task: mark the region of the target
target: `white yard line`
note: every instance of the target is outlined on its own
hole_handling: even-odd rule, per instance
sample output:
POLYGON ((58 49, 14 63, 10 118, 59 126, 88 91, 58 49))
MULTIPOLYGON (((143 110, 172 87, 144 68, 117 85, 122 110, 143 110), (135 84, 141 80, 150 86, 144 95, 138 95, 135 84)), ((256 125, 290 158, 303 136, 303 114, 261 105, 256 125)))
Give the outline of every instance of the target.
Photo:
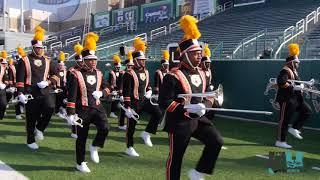
POLYGON ((320 167, 312 167, 313 171, 314 170, 320 171, 320 167))
POLYGON ((12 168, 4 163, 5 162, 0 161, 0 179, 3 180, 28 180, 28 178, 23 175, 17 171, 16 171, 12 168))
POLYGON ((269 157, 264 155, 254 155, 257 157, 265 159, 269 159, 269 157))
POLYGON ((224 150, 227 150, 228 148, 229 147, 222 146, 223 151, 224 150))

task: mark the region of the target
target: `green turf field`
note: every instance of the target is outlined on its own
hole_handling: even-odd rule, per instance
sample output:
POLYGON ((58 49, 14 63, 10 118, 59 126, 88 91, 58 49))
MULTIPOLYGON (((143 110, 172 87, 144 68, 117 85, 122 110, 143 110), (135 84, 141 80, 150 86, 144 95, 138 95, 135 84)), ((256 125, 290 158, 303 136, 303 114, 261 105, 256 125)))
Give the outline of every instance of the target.
MULTIPOLYGON (((151 138, 155 147, 150 148, 144 145, 139 133, 144 130, 145 122, 141 122, 137 128, 135 142, 136 142, 135 149, 140 155, 139 159, 126 156, 123 152, 125 151, 125 132, 117 129, 117 123, 115 119, 110 119, 111 129, 104 149, 100 150, 100 164, 95 164, 90 161, 89 152, 87 152, 86 160, 92 173, 88 174, 83 174, 75 171, 75 140, 70 137, 70 130, 65 121, 55 118, 45 133, 45 140, 39 143, 40 149, 34 152, 28 149, 25 143, 25 133, 24 120, 17 120, 13 118, 6 118, 0 122, 0 160, 31 179, 39 179, 43 180, 86 179, 96 180, 98 179, 123 180, 128 179, 132 180, 137 179, 141 179, 152 180, 157 179, 161 180, 165 179, 165 165, 168 153, 168 143, 166 133, 161 132, 151 138)), ((223 136, 227 150, 222 150, 216 166, 215 172, 213 176, 206 176, 206 179, 228 180, 269 179, 294 179, 320 180, 320 171, 311 170, 311 167, 316 166, 320 167, 320 132, 305 130, 303 133, 304 141, 294 139, 289 135, 288 143, 294 146, 295 150, 303 151, 305 156, 304 160, 305 166, 305 172, 294 174, 280 174, 270 175, 266 172, 268 160, 256 157, 255 154, 267 155, 269 151, 283 151, 273 146, 276 129, 276 126, 254 123, 242 122, 229 119, 217 118, 215 123, 223 136)), ((184 159, 181 179, 187 179, 187 171, 194 167, 201 153, 203 146, 196 140, 192 140, 190 145, 187 150, 184 159)), ((90 137, 87 143, 87 147, 91 143, 95 133, 95 128, 93 127, 90 132, 90 137)))

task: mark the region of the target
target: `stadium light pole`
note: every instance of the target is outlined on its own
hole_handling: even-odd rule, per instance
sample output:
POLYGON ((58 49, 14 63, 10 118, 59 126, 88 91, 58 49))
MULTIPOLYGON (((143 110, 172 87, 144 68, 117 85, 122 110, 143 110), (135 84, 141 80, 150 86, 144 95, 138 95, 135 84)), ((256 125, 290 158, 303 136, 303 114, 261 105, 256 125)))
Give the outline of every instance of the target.
POLYGON ((20 23, 21 28, 20 29, 23 34, 24 31, 24 20, 23 7, 24 9, 23 4, 23 0, 21 0, 21 23, 20 21, 21 25, 20 23))

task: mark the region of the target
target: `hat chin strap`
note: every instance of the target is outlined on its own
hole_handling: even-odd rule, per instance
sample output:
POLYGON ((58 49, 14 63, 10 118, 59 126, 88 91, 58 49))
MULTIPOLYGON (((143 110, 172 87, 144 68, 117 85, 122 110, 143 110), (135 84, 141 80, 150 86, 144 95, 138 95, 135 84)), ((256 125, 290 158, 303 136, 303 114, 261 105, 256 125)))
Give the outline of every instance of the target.
POLYGON ((188 63, 192 69, 193 68, 195 70, 196 70, 196 66, 195 68, 194 66, 191 62, 188 56, 188 53, 186 51, 185 56, 186 58, 188 63))
POLYGON ((42 55, 37 54, 34 50, 35 47, 32 46, 32 50, 33 54, 40 58, 41 57, 42 57, 44 53, 42 53, 42 55))

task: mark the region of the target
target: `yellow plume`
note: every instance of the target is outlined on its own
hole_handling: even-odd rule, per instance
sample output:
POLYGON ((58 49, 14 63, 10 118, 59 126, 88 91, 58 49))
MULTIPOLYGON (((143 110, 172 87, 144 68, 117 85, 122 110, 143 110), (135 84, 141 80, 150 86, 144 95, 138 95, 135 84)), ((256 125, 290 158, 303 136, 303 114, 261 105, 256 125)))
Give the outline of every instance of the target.
POLYGON ((74 46, 74 50, 77 55, 81 55, 82 49, 83 51, 83 46, 79 44, 79 42, 74 46))
POLYGON ((167 50, 163 50, 162 52, 162 56, 163 60, 164 60, 168 61, 170 57, 169 51, 167 50))
POLYGON ((211 55, 211 50, 209 48, 208 44, 206 44, 204 50, 204 56, 209 57, 210 59, 211 55))
POLYGON ((92 51, 92 50, 95 51, 96 51, 97 47, 96 46, 97 41, 99 40, 99 36, 93 32, 89 32, 91 33, 88 33, 85 39, 85 42, 84 49, 92 51))
POLYGON ((18 46, 17 49, 18 54, 22 57, 25 57, 26 55, 25 51, 24 50, 21 46, 18 46))
POLYGON ((65 53, 62 51, 60 51, 59 56, 59 61, 65 61, 65 53))
POLYGON ((135 51, 141 51, 145 52, 146 50, 146 45, 144 41, 141 41, 143 40, 139 37, 137 38, 135 38, 133 45, 135 49, 135 51))
POLYGON ((10 64, 8 65, 13 65, 14 62, 12 58, 10 58, 8 63, 10 64))
POLYGON ((132 52, 130 50, 127 54, 127 59, 129 60, 133 60, 132 52))
POLYGON ((300 49, 298 44, 292 43, 294 44, 289 44, 288 48, 289 50, 289 55, 292 56, 299 56, 300 52, 300 49))
POLYGON ((194 17, 189 15, 184 15, 180 20, 180 26, 184 33, 184 40, 191 39, 199 39, 201 37, 201 33, 199 32, 197 24, 198 20, 194 17))
POLYGON ((45 31, 41 26, 37 26, 35 29, 35 31, 34 40, 43 41, 45 37, 45 31))
POLYGON ((121 59, 120 59, 119 55, 114 55, 113 58, 114 63, 121 63, 121 59))
POLYGON ((8 58, 7 57, 7 53, 6 50, 3 50, 1 53, 1 57, 4 59, 8 58))

